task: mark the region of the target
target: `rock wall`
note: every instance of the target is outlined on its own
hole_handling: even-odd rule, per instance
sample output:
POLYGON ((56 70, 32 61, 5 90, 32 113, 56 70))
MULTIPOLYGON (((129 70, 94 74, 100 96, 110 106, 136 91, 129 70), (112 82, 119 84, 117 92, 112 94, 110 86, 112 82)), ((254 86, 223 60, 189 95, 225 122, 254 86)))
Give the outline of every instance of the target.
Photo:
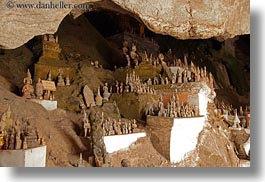
POLYGON ((170 160, 170 148, 171 132, 173 124, 173 118, 158 117, 148 116, 147 119, 147 126, 151 128, 151 132, 150 139, 155 149, 163 156, 167 159, 170 160))
POLYGON ((195 150, 188 155, 187 155, 185 159, 179 163, 178 162, 178 166, 184 167, 189 166, 189 167, 193 166, 200 167, 238 167, 239 163, 239 160, 235 153, 234 148, 235 147, 233 144, 226 135, 226 133, 221 130, 219 130, 208 125, 208 126, 204 127, 198 138, 198 142, 195 150))
POLYGON ((137 119, 139 120, 144 118, 145 116, 145 114, 149 107, 150 106, 153 104, 155 105, 156 101, 159 99, 159 95, 145 94, 137 95, 134 93, 125 93, 121 94, 113 93, 111 96, 111 101, 115 101, 116 102, 122 116, 129 119, 137 119))
MULTIPOLYGON (((113 10, 113 6, 120 6, 115 11, 125 12, 140 20, 151 30, 157 33, 168 35, 181 39, 189 39, 208 38, 215 37, 221 40, 233 37, 236 35, 250 34, 250 2, 246 0, 239 1, 235 0, 218 0, 214 1, 208 0, 168 0, 164 1, 160 0, 141 0, 137 1, 131 0, 102 0, 109 3, 102 3, 102 7, 113 10)), ((17 48, 35 36, 49 33, 50 34, 56 32, 59 25, 65 16, 70 13, 72 9, 36 9, 17 8, 15 4, 22 3, 37 3, 31 0, 23 1, 12 1, 4 0, 0 2, 0 48, 11 49, 17 48)), ((94 3, 100 0, 65 0, 64 3, 80 4, 83 3, 94 3)), ((59 3, 61 0, 53 0, 53 3, 59 3)), ((49 0, 43 0, 42 3, 49 3, 49 0)), ((84 12, 84 9, 79 10, 84 12)))
POLYGON ((145 0, 137 1, 129 0, 125 1, 121 0, 112 0, 117 4, 126 9, 133 12, 138 15, 148 28, 157 33, 166 34, 173 36, 180 39, 203 38, 218 37, 224 39, 240 34, 250 34, 250 3, 246 0, 240 1, 232 0, 219 0, 215 1, 207 0, 169 0, 165 1, 157 0, 145 0))

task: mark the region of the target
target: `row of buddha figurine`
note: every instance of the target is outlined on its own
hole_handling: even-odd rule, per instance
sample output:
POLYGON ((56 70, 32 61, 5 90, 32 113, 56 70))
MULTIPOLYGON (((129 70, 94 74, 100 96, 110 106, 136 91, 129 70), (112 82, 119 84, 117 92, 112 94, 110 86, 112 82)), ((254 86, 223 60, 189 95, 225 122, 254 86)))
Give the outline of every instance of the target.
MULTIPOLYGON (((111 85, 109 88, 107 82, 103 87, 103 100, 108 100, 110 96, 111 93, 116 93, 120 94, 125 93, 150 94, 155 94, 156 92, 154 88, 151 86, 156 85, 166 85, 170 84, 168 77, 164 79, 160 74, 159 77, 154 77, 153 79, 149 78, 146 82, 143 82, 138 75, 137 76, 134 70, 132 73, 126 74, 126 79, 125 83, 116 81, 114 88, 111 85)), ((177 83, 186 83, 193 80, 188 80, 187 73, 184 69, 183 73, 184 74, 180 73, 178 78, 177 83)), ((210 78, 205 80, 210 83, 212 83, 211 84, 213 88, 213 79, 212 74, 210 74, 210 78)), ((206 66, 205 69, 203 70, 206 70, 206 66)), ((176 82, 171 82, 174 83, 176 82)))
MULTIPOLYGON (((176 97, 173 93, 173 95, 170 99, 169 103, 167 104, 167 108, 164 107, 163 97, 161 95, 160 97, 158 105, 159 110, 157 115, 160 117, 168 117, 179 118, 198 117, 200 116, 199 107, 196 105, 190 105, 189 102, 185 103, 180 103, 179 98, 179 97, 177 94, 176 97)), ((152 113, 151 114, 152 116, 152 113)))
MULTIPOLYGON (((103 132, 103 136, 117 135, 134 133, 138 131, 137 128, 137 124, 135 119, 127 121, 122 122, 121 119, 118 119, 118 121, 114 118, 109 118, 111 117, 104 118, 104 114, 102 111, 101 120, 103 132)), ((83 110, 83 121, 84 137, 89 137, 87 136, 91 134, 91 125, 89 121, 88 116, 85 110, 83 110)))
POLYGON ((133 82, 129 82, 128 84, 124 84, 123 82, 118 83, 120 82, 116 81, 114 92, 115 93, 121 94, 124 93, 129 93, 146 94, 154 94, 156 93, 153 87, 149 86, 148 86, 146 82, 142 82, 140 79, 133 82))
POLYGON ((121 119, 115 120, 117 119, 113 118, 107 117, 109 118, 106 118, 102 125, 103 129, 103 134, 104 136, 117 135, 126 134, 135 133, 137 130, 137 124, 135 119, 127 121, 122 122, 121 119))
POLYGON ((100 106, 102 105, 103 101, 108 101, 112 93, 116 93, 120 94, 125 93, 134 93, 141 94, 146 93, 151 94, 155 94, 155 92, 154 88, 148 86, 147 83, 142 83, 139 77, 140 76, 135 75, 135 71, 134 73, 133 71, 134 75, 130 77, 133 77, 125 86, 123 82, 118 83, 120 82, 116 81, 116 83, 114 87, 114 90, 112 86, 108 86, 108 85, 107 81, 102 88, 103 94, 102 93, 103 97, 101 95, 101 90, 99 87, 97 94, 95 98, 95 105, 100 106))
MULTIPOLYGON (((177 67, 179 68, 177 74, 173 74, 173 77, 169 79, 168 77, 164 78, 160 75, 159 78, 161 79, 160 84, 178 83, 197 82, 204 81, 208 84, 210 88, 213 88, 214 80, 212 73, 207 73, 206 66, 203 67, 205 68, 200 68, 195 66, 191 60, 190 66, 188 63, 187 57, 188 56, 184 55, 184 63, 179 59, 174 59, 174 64, 171 66, 177 67)), ((152 55, 152 53, 149 57, 146 52, 137 54, 137 47, 133 44, 130 52, 128 47, 128 43, 127 40, 123 43, 123 47, 122 49, 123 53, 126 58, 127 62, 127 67, 131 67, 131 61, 132 59, 134 63, 137 67, 138 66, 140 59, 142 63, 149 63, 155 66, 159 65, 160 64, 167 64, 164 60, 164 56, 161 52, 157 57, 152 55)), ((158 80, 155 76, 154 80, 154 84, 159 84, 158 80)))
POLYGON ((40 134, 40 132, 32 127, 29 121, 23 123, 22 127, 19 120, 12 121, 14 120, 11 117, 11 110, 9 106, 8 109, 4 114, 3 112, 0 123, 0 149, 3 150, 15 150, 32 148, 37 147, 41 145, 45 145, 45 143, 44 139, 40 134))
MULTIPOLYGON (((98 87, 96 96, 94 98, 94 94, 92 93, 93 99, 91 96, 88 100, 93 103, 91 106, 101 106, 103 103, 109 101, 109 99, 112 93, 116 93, 120 94, 125 93, 150 94, 155 94, 155 92, 154 88, 148 86, 147 83, 142 83, 139 77, 139 76, 134 75, 133 78, 128 84, 124 85, 123 82, 120 82, 120 84, 117 80, 116 83, 114 87, 113 86, 109 86, 107 82, 106 81, 104 85, 101 90, 101 87, 98 87)), ((87 89, 84 89, 83 91, 83 95, 87 95, 88 93, 87 89)), ((82 108, 84 104, 83 102, 80 102, 80 105, 82 105, 82 107, 80 106, 82 108)), ((90 106, 86 106, 89 107, 91 107, 90 106)))
POLYGON ((132 63, 133 62, 135 66, 138 66, 139 62, 139 55, 137 54, 137 50, 136 45, 133 44, 131 48, 131 50, 129 50, 129 45, 127 41, 125 41, 123 42, 123 46, 122 50, 123 54, 127 61, 127 67, 131 67, 132 63))
POLYGON ((99 61, 97 60, 93 61, 91 61, 90 64, 96 68, 103 68, 103 65, 99 64, 99 61))
POLYGON ((122 51, 123 55, 127 62, 127 67, 132 67, 132 66, 136 67, 140 64, 150 64, 156 66, 160 64, 160 62, 159 58, 154 56, 151 53, 149 57, 148 56, 146 51, 142 53, 142 52, 137 53, 137 48, 135 44, 132 44, 131 48, 129 48, 129 44, 128 41, 124 41, 123 44, 122 51))
MULTIPOLYGON (((27 70, 27 74, 23 81, 24 85, 22 88, 22 97, 26 98, 27 99, 33 99, 33 98, 49 100, 55 100, 54 95, 47 90, 44 90, 42 82, 42 81, 39 77, 37 84, 36 82, 35 89, 32 84, 34 84, 33 83, 29 69, 27 70)), ((60 72, 58 76, 57 87, 70 86, 70 80, 69 76, 66 76, 65 80, 60 72)), ((51 71, 49 71, 47 79, 48 81, 52 81, 52 78, 51 71)))
POLYGON ((58 77, 57 83, 57 87, 59 87, 70 86, 71 84, 70 79, 68 74, 64 79, 63 77, 61 73, 62 72, 59 72, 58 77))
MULTIPOLYGON (((231 105, 225 104, 222 100, 221 102, 217 102, 216 106, 220 113, 221 111, 221 114, 224 114, 224 111, 228 111, 228 114, 235 114, 235 108, 230 104, 231 105)), ((239 116, 246 116, 248 112, 249 113, 250 112, 249 109, 250 107, 249 106, 245 106, 245 109, 243 109, 243 106, 239 106, 239 108, 237 110, 239 116)))
POLYGON ((147 83, 142 82, 142 81, 139 76, 135 74, 135 71, 132 72, 134 73, 126 74, 126 80, 125 84, 122 82, 119 83, 116 79, 116 82, 114 88, 110 87, 110 92, 121 94, 124 93, 129 93, 146 94, 155 94, 155 92, 154 88, 150 87, 147 83))
POLYGON ((133 92, 139 94, 143 94, 147 93, 151 94, 155 94, 155 91, 153 87, 151 87, 151 85, 146 82, 145 83, 140 79, 139 75, 136 74, 134 70, 133 72, 129 74, 127 72, 126 77, 125 85, 126 83, 125 90, 127 92, 133 92))
POLYGON ((223 102, 219 102, 221 103, 217 103, 217 108, 214 112, 216 117, 217 116, 219 118, 223 118, 224 120, 224 121, 228 122, 231 120, 231 116, 233 119, 233 123, 232 128, 240 128, 238 129, 244 128, 248 128, 250 125, 250 113, 249 108, 247 105, 244 110, 242 106, 239 107, 239 110, 232 107, 234 106, 230 105, 223 104, 225 103, 223 102))
POLYGON ((45 34, 44 36, 43 34, 43 40, 49 42, 58 43, 58 35, 49 34, 45 34))

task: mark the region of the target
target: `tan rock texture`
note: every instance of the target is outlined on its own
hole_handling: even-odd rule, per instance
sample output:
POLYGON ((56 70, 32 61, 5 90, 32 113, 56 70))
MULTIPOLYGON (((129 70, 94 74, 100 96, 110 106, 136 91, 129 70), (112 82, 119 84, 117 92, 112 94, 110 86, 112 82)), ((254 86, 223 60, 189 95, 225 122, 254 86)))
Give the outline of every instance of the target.
POLYGON ((173 125, 173 123, 174 119, 172 118, 148 116, 147 121, 147 125, 149 129, 150 127, 151 132, 150 139, 152 143, 154 148, 163 156, 168 160, 170 160, 170 144, 171 132, 173 125))
POLYGON ((180 39, 195 39, 216 37, 225 39, 237 35, 246 34, 250 34, 250 6, 248 0, 239 1, 235 0, 218 0, 214 1, 208 0, 168 0, 164 1, 158 0, 112 0, 117 4, 140 17, 148 28, 157 33, 170 35, 180 39))
MULTIPOLYGON (((249 0, 218 0, 214 1, 208 0, 137 0, 105 0, 95 4, 95 5, 114 10, 116 5, 120 6, 115 10, 123 13, 125 12, 136 17, 138 19, 142 20, 145 25, 151 30, 157 33, 168 35, 181 39, 205 39, 213 37, 222 40, 233 37, 237 35, 250 34, 250 4, 249 0)), ((66 15, 70 13, 71 9, 29 9, 7 8, 8 0, 4 0, 0 2, 0 48, 12 49, 20 46, 32 38, 36 35, 41 35, 47 33, 55 33, 60 23, 66 15)), ((68 3, 79 4, 88 2, 93 3, 100 1, 98 0, 65 0, 64 3, 68 3)), ((32 0, 27 0, 22 3, 37 3, 32 0)), ((61 0, 53 0, 53 3, 59 3, 61 0)), ((43 0, 42 3, 49 2, 49 0, 43 0)), ((23 0, 17 0, 16 5, 23 0)))
MULTIPOLYGON (((9 3, 12 2, 8 0, 0 1, 0 48, 11 49, 16 48, 22 45, 32 38, 37 35, 52 34, 57 31, 60 24, 64 17, 70 13, 71 9, 66 8, 56 9, 43 9, 35 8, 37 9, 25 8, 17 8, 16 5, 20 3, 27 4, 33 3, 38 4, 39 1, 29 0, 22 0, 12 1, 16 4, 9 3), (8 6, 12 7, 14 4, 14 8, 8 8, 8 6)), ((66 0, 62 1, 66 4, 69 3, 75 4, 79 4, 94 0, 66 0)), ((50 0, 43 0, 42 3, 44 4, 50 2, 50 0)), ((55 4, 60 2, 60 0, 51 0, 55 4)))

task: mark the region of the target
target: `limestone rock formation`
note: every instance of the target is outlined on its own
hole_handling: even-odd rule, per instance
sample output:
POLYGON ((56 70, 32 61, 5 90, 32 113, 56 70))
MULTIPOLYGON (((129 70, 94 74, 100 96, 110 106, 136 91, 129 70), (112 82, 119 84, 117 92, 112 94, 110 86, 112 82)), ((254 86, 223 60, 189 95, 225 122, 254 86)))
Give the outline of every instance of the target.
MULTIPOLYGON (((102 8, 114 10, 113 6, 119 7, 116 11, 129 14, 140 20, 151 30, 157 33, 169 35, 181 39, 195 39, 202 38, 204 39, 214 37, 221 40, 233 37, 237 35, 250 34, 250 2, 247 0, 238 1, 234 0, 219 0, 215 1, 205 0, 196 0, 192 1, 184 0, 140 0, 136 1, 132 0, 102 0, 65 0, 64 4, 71 3, 75 4, 90 3, 102 8)), ((71 12, 71 9, 36 9, 17 8, 15 4, 19 2, 5 0, 0 2, 0 48, 12 49, 20 46, 35 36, 45 34, 51 34, 57 31, 58 26, 65 16, 71 12)), ((31 0, 28 0, 23 3, 35 3, 31 0)), ((54 0, 53 3, 59 3, 59 0, 54 0)), ((48 3, 48 0, 45 0, 41 3, 48 3)), ((85 10, 87 11, 93 10, 92 8, 85 10)), ((81 8, 80 12, 85 12, 81 8)))
POLYGON ((188 154, 187 155, 185 159, 178 164, 178 165, 182 167, 187 166, 198 166, 203 167, 207 166, 216 167, 237 167, 239 164, 239 160, 234 151, 234 147, 233 143, 229 141, 229 138, 227 138, 225 133, 221 130, 216 129, 208 126, 206 126, 202 131, 199 136, 198 138, 198 142, 195 150, 188 154))
POLYGON ((137 1, 129 0, 125 1, 121 0, 112 0, 123 8, 134 13, 139 16, 146 26, 156 33, 167 34, 175 37, 181 39, 209 38, 211 37, 228 38, 237 35, 246 34, 250 34, 250 6, 248 0, 239 1, 217 0, 219 1, 201 0, 190 1, 184 0, 169 0, 165 1, 157 0, 145 0, 137 1))
MULTIPOLYGON (((37 35, 52 34, 57 31, 58 26, 64 18, 72 9, 66 8, 62 8, 58 9, 52 8, 53 9, 41 8, 18 8, 15 6, 19 3, 23 3, 27 5, 32 4, 38 4, 38 2, 29 0, 25 1, 11 1, 5 0, 0 2, 0 18, 1 16, 0 25, 0 35, 1 33, 0 40, 0 48, 4 48, 11 49, 16 48, 22 45, 32 38, 37 35)), ((63 2, 66 4, 70 3, 74 4, 78 4, 85 3, 87 0, 67 0, 63 2)), ((51 2, 47 0, 42 1, 42 4, 51 2)), ((59 0, 54 0, 53 3, 59 3, 59 0)), ((94 0, 88 0, 91 2, 94 0)))

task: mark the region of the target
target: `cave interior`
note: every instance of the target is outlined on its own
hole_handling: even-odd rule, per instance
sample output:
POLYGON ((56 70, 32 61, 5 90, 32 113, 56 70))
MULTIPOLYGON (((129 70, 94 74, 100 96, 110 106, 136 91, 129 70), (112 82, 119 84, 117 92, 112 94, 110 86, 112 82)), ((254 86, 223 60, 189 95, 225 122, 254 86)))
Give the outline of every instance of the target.
MULTIPOLYGON (((139 18, 132 15, 101 8, 92 11, 84 13, 75 18, 69 14, 64 18, 55 34, 58 38, 59 43, 61 50, 58 62, 51 62, 51 66, 66 65, 74 70, 70 76, 71 82, 69 89, 58 89, 55 95, 59 108, 69 112, 66 116, 62 116, 61 111, 54 111, 50 116, 35 116, 46 119, 40 119, 39 123, 42 121, 51 120, 51 126, 60 128, 60 132, 54 130, 43 124, 40 124, 46 132, 45 136, 49 145, 59 149, 60 147, 64 148, 67 154, 62 154, 50 147, 47 152, 48 159, 47 166, 76 166, 75 162, 80 152, 83 152, 83 157, 87 157, 91 156, 90 139, 82 138, 77 140, 75 137, 83 134, 80 103, 80 96, 84 85, 88 85, 96 96, 98 86, 102 87, 106 81, 112 86, 115 86, 115 82, 121 75, 119 70, 125 69, 127 62, 122 53, 122 49, 124 40, 128 40, 130 46, 137 45, 137 52, 145 52, 149 55, 157 56, 161 52, 165 57, 165 62, 169 65, 173 64, 172 60, 180 58, 183 61, 185 55, 189 63, 193 62, 196 67, 203 68, 206 66, 207 70, 213 74, 216 96, 215 103, 219 103, 223 102, 236 108, 250 106, 250 35, 242 35, 222 41, 213 38, 207 39, 195 39, 181 40, 171 36, 158 34, 148 29, 139 18), (51 139, 55 137, 65 137, 69 144, 63 143, 59 144, 51 139), (97 60, 102 69, 100 70, 95 70, 91 68, 91 62, 97 60), (67 162, 60 158, 68 158, 67 162), (76 132, 75 136, 69 132, 76 132), (63 134, 57 134, 62 131, 63 134), (51 117, 61 116, 57 118, 51 117), (56 160, 56 157, 61 160, 56 160)), ((43 67, 43 73, 36 73, 36 65, 38 64, 43 53, 43 35, 37 35, 19 48, 13 49, 0 49, 0 83, 2 96, 4 99, 3 104, 14 98, 6 91, 18 96, 22 96, 23 78, 25 77, 28 67, 32 75, 33 81, 36 84, 39 75, 48 74, 50 61, 49 59, 46 64, 49 66, 43 67)), ((109 108, 102 107, 102 110, 109 112, 111 116, 116 116, 111 105, 109 108)), ((34 113, 39 112, 38 108, 26 114, 34 115, 34 113)), ((21 108, 18 104, 13 103, 14 107, 21 108)), ((5 111, 6 108, 0 106, 1 111, 5 111)), ((216 128, 222 126, 222 124, 216 124, 216 128)))
MULTIPOLYGON (((122 43, 125 34, 131 35, 133 43, 139 43, 141 38, 155 42, 159 48, 154 54, 162 53, 166 55, 170 49, 175 58, 183 59, 185 53, 188 57, 188 62, 192 60, 195 65, 201 67, 206 66, 209 71, 213 74, 216 81, 217 98, 236 107, 243 105, 249 105, 250 79, 250 35, 241 35, 221 42, 213 38, 209 39, 194 39, 182 40, 166 35, 157 34, 144 27, 144 33, 140 33, 141 26, 144 26, 140 20, 130 15, 99 8, 98 10, 85 13, 74 19, 69 15, 65 17, 55 34, 59 36, 59 40, 62 51, 60 58, 68 62, 67 56, 70 54, 79 54, 91 59, 98 59, 105 65, 107 69, 113 70, 114 66, 121 67, 126 65, 126 61, 122 57, 121 53, 122 43), (225 76, 229 79, 224 79, 225 76)), ((34 78, 34 65, 39 59, 42 53, 41 45, 42 43, 42 35, 35 37, 20 47, 12 50, 0 49, 1 61, 3 65, 0 74, 12 83, 11 91, 18 94, 22 85, 23 75, 21 71, 25 70, 29 67, 34 78), (4 58, 15 59, 15 55, 25 58, 30 51, 30 60, 22 61, 16 67, 11 66, 15 63, 11 63, 4 58), (12 74, 8 71, 12 67, 12 74)), ((146 51, 146 47, 142 46, 139 51, 146 51)), ((81 60, 70 60, 76 62, 81 60)))

